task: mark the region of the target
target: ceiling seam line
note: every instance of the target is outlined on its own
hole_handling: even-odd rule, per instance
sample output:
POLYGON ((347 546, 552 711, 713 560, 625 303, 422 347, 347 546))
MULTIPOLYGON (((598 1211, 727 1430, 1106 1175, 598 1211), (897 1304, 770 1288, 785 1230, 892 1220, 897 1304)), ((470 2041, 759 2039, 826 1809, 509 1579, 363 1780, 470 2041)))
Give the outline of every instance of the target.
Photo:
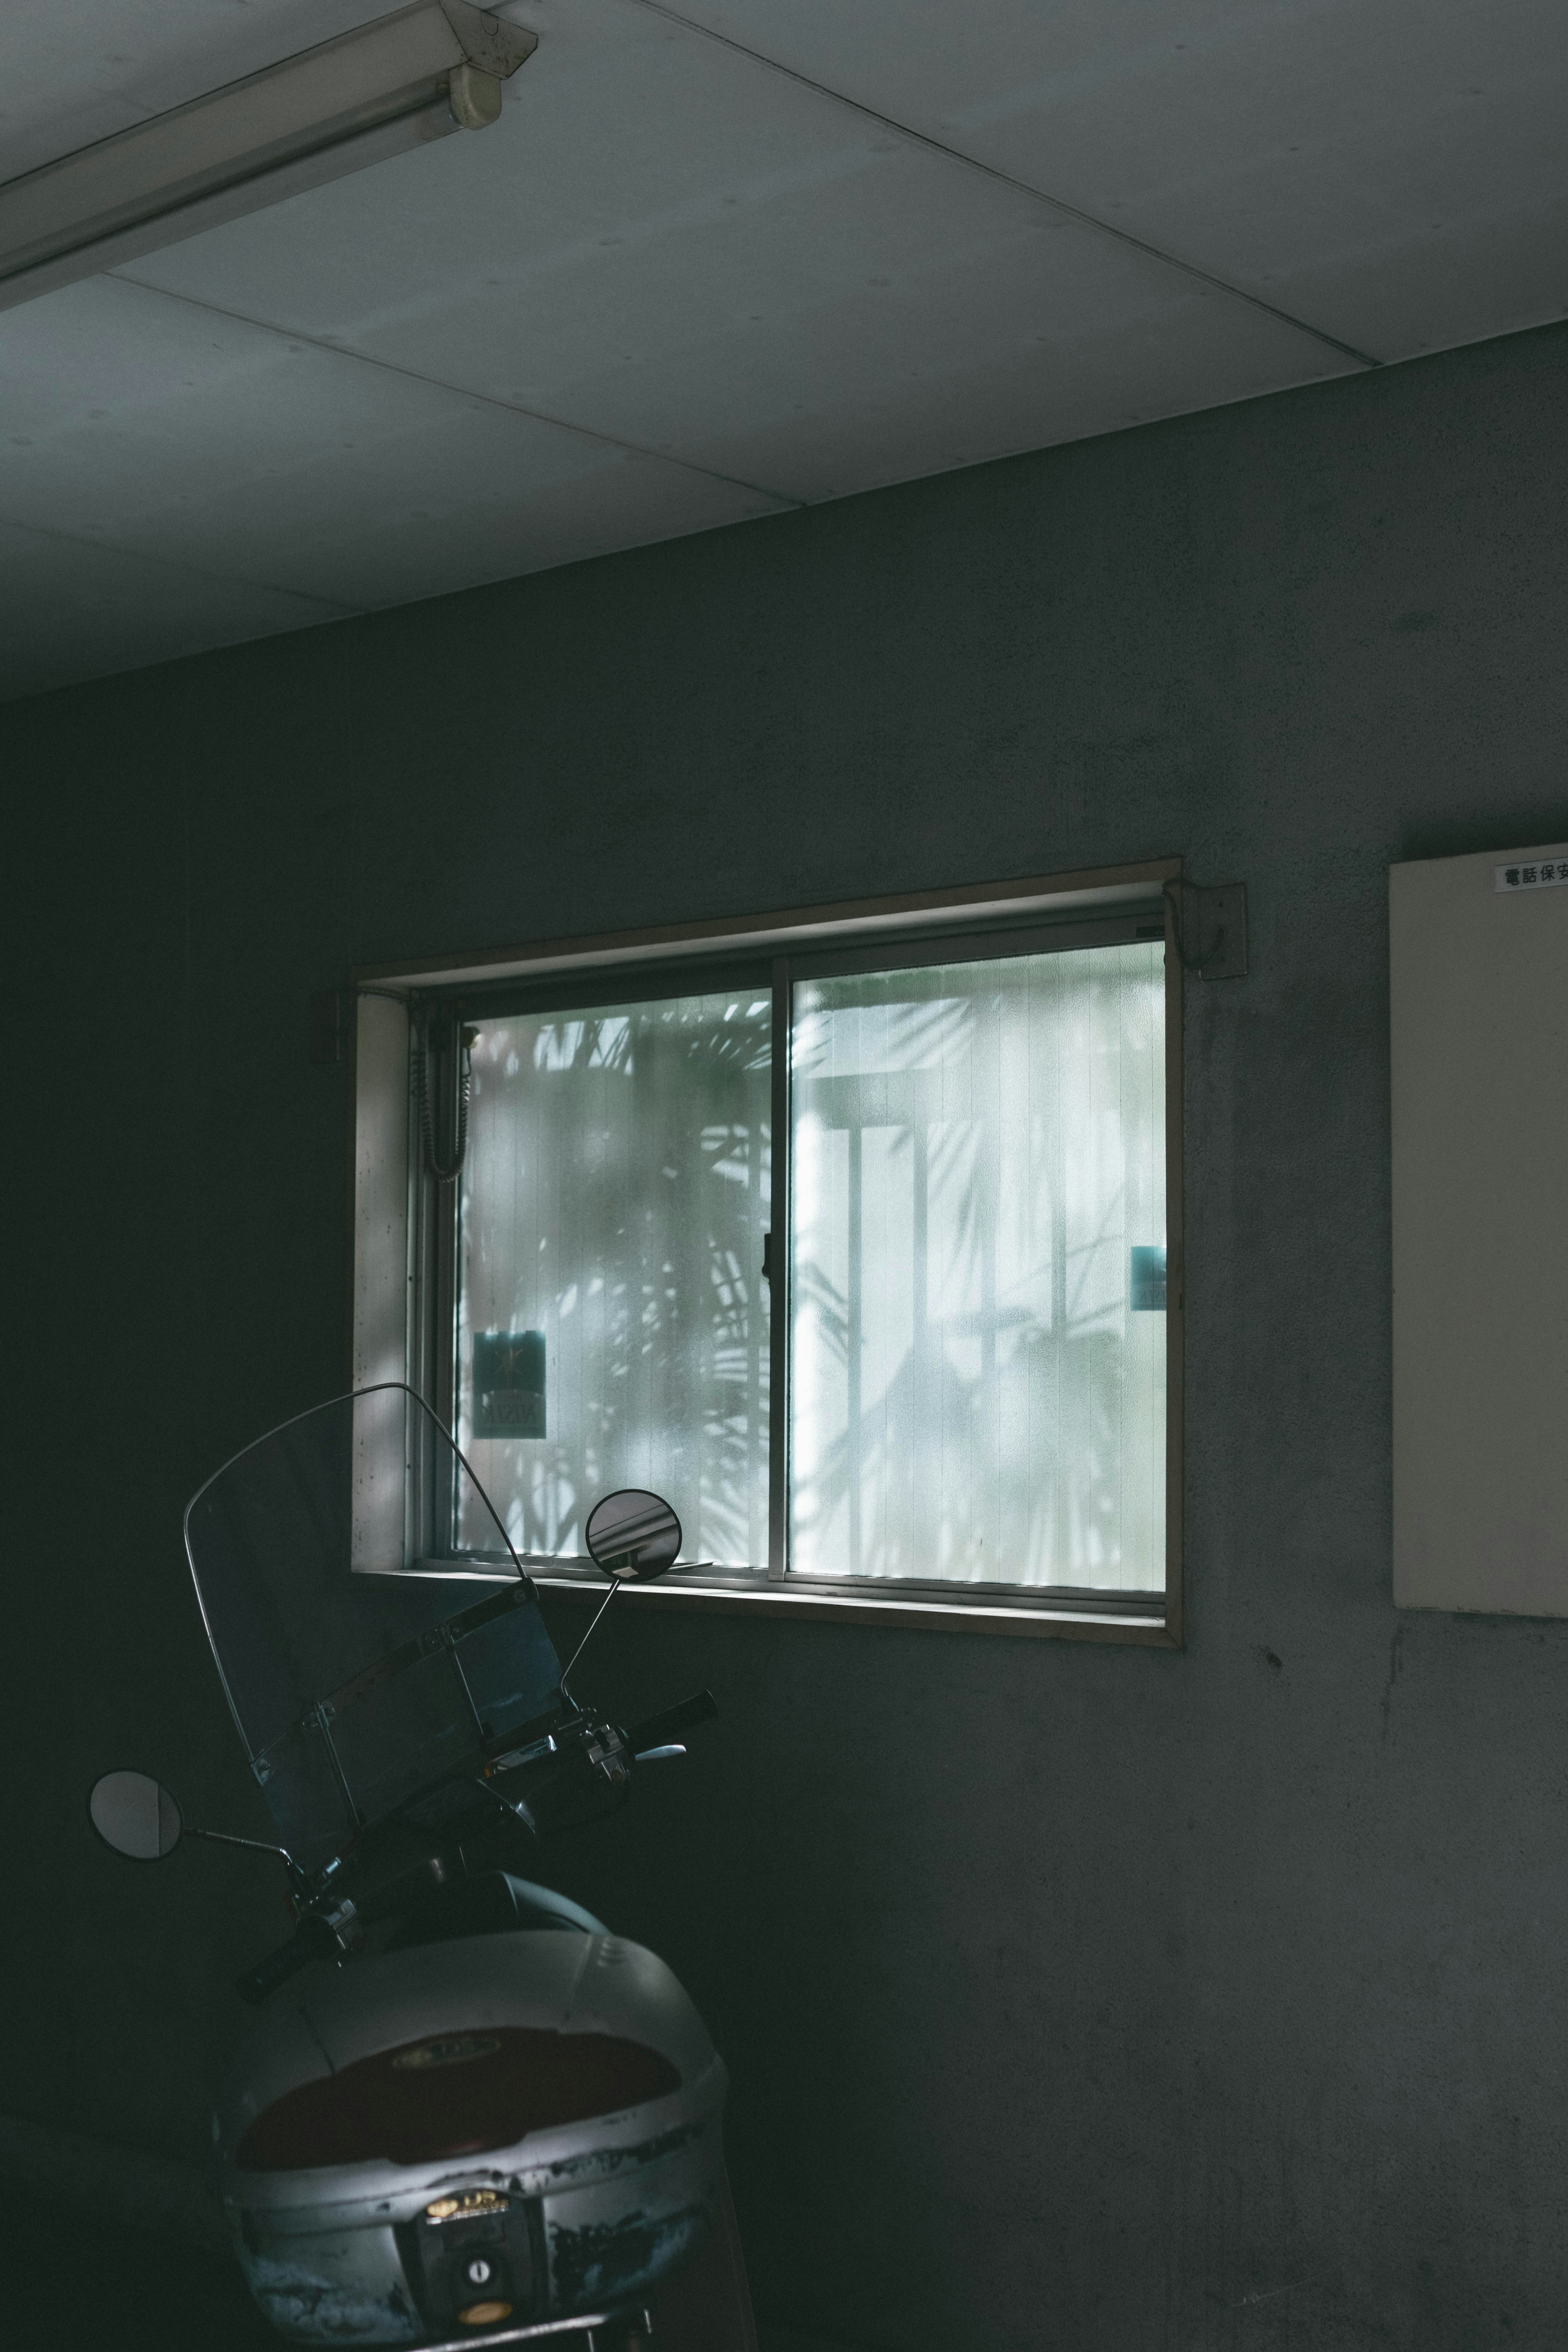
POLYGON ((39 525, 0 511, 0 527, 32 536, 110 553, 180 573, 200 582, 236 586, 331 607, 327 618, 363 617, 381 608, 346 603, 302 589, 288 587, 242 572, 216 572, 181 558, 153 553, 108 538, 95 538, 56 526, 39 525))
POLYGON ((708 480, 768 499, 791 510, 802 510, 811 502, 691 462, 540 411, 426 374, 345 344, 339 343, 135 277, 122 270, 105 273, 119 282, 319 351, 387 373, 400 379, 490 407, 502 414, 537 422, 600 446, 668 466, 708 480))
POLYGON ((1259 311, 1372 370, 1384 365, 1381 360, 1194 262, 1189 261, 963 151, 941 141, 720 31, 684 16, 662 0, 635 0, 635 4, 690 33, 715 43, 933 153, 1027 196, 1072 221, 1106 236, 1259 311))

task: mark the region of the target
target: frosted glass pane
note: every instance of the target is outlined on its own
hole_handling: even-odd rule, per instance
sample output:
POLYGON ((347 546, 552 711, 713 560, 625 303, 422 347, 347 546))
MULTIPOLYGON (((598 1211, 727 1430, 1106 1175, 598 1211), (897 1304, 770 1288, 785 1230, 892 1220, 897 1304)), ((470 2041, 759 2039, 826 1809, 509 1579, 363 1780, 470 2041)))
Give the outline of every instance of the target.
POLYGON ((1163 944, 1152 943, 934 966, 796 985, 794 1008, 790 1555, 793 1573, 1151 1591, 1163 1589, 1165 1439, 1163 944))
POLYGON ((769 1200, 770 1003, 767 988, 484 1021, 479 1026, 461 1204, 458 1437, 520 1553, 577 1555, 587 1509, 608 1488, 643 1485, 668 1497, 684 1523, 683 1557, 744 1566, 767 1562, 768 1291, 760 1276, 769 1200))

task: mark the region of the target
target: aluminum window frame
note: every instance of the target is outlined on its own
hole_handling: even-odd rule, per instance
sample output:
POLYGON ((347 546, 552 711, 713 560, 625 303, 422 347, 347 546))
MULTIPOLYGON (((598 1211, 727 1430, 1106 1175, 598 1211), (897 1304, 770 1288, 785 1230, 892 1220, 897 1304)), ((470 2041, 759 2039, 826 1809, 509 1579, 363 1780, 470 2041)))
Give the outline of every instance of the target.
MULTIPOLYGON (((768 1563, 749 1570, 675 1570, 658 1583, 627 1588, 632 1605, 765 1613, 852 1623, 1073 1638, 1175 1647, 1184 1640, 1184 1528, 1183 965, 1167 883, 1182 877, 1179 858, 1132 866, 649 931, 552 941, 489 955, 361 971, 356 987, 401 998, 413 1013, 436 1008, 449 1024, 516 1013, 626 1003, 749 984, 772 990, 772 1291, 770 1319, 768 1563), (792 1577, 787 1566, 789 1486, 791 1052, 797 982, 1011 955, 1050 953, 1158 938, 1164 939, 1165 1173, 1167 1218, 1165 1588, 1162 1593, 910 1579, 792 1577)), ((451 1427, 456 1397, 459 1185, 440 1185, 422 1168, 410 1057, 407 1076, 407 1380, 451 1427)), ((563 1594, 603 1593, 591 1563, 542 1556, 526 1560, 536 1583, 563 1594)), ((350 1293, 363 1296, 364 1149, 356 1151, 355 1263, 350 1293)), ((457 1057, 450 1056, 445 1119, 455 1110, 457 1057)), ((356 1082, 356 1133, 366 1125, 356 1082)), ((450 1562, 431 1561, 430 1572, 454 1572, 450 1562)))

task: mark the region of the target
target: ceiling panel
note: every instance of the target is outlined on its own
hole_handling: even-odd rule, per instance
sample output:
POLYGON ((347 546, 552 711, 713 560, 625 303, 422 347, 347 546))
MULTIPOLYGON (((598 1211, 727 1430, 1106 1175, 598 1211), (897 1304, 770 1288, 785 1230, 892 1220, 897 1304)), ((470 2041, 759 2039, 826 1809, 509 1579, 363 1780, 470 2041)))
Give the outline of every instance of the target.
MULTIPOLYGON (((491 131, 450 138, 0 316, 0 615, 16 679, 62 679, 491 579, 1287 386, 1564 314, 1568 181, 1557 160, 1568 84, 1568 5, 1552 0, 509 0, 504 12, 541 36, 491 131)), ((384 13, 383 0, 10 0, 0 113, 0 177, 13 174, 384 13)))
POLYGON ((625 0, 581 0, 569 25, 530 61, 494 133, 444 145, 198 237, 132 266, 132 275, 642 446, 797 499, 817 499, 1342 371, 1354 362, 1277 318, 1068 218, 998 180, 968 171, 625 0))
POLYGON ((0 177, 14 177, 387 13, 386 0, 5 0, 5 75, 0 79, 0 177))
POLYGON ((1568 6, 1556 0, 994 0, 963 9, 932 0, 676 0, 677 12, 1237 284, 1385 361, 1535 324, 1568 311, 1568 175, 1563 165, 1568 104, 1568 6))
POLYGON ((174 564, 226 572, 250 584, 357 610, 528 570, 605 545, 669 536, 770 510, 756 494, 449 390, 110 278, 90 280, 8 314, 5 514, 13 522, 174 564))

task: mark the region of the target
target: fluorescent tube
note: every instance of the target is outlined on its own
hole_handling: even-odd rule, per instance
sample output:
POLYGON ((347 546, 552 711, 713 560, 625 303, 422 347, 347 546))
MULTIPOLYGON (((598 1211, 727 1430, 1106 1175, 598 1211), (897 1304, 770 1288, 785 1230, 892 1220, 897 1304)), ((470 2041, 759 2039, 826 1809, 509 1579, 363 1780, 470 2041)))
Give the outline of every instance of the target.
POLYGON ((538 36, 458 0, 416 0, 415 4, 0 185, 0 310, 126 261, 461 128, 484 128, 500 115, 500 84, 533 52, 538 36))

